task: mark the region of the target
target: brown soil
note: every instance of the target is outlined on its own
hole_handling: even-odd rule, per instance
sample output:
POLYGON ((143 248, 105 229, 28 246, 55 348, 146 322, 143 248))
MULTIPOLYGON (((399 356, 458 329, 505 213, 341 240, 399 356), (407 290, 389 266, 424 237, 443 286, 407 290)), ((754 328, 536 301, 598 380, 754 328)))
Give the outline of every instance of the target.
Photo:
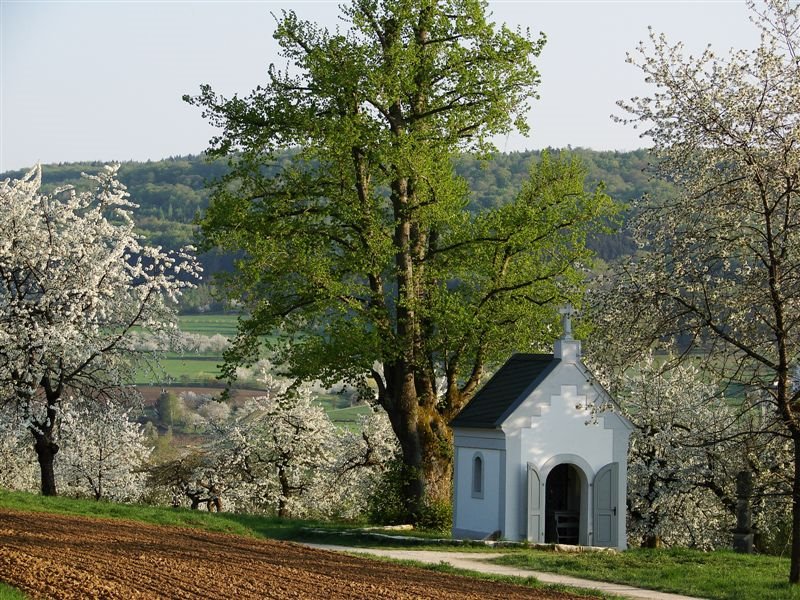
POLYGON ((0 580, 21 589, 32 598, 82 599, 87 598, 130 599, 134 598, 283 599, 488 599, 570 599, 574 596, 444 574, 308 548, 292 543, 261 540, 173 527, 156 526, 128 521, 0 510, 0 580))

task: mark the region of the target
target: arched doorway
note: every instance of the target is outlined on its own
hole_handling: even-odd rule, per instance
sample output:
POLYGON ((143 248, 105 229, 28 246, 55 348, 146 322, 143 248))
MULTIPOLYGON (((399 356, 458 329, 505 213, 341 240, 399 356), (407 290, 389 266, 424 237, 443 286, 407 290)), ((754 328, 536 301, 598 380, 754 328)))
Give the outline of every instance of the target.
POLYGON ((582 494, 580 473, 572 464, 562 463, 554 467, 547 476, 545 487, 545 543, 578 544, 580 539, 581 523, 581 498, 582 494))

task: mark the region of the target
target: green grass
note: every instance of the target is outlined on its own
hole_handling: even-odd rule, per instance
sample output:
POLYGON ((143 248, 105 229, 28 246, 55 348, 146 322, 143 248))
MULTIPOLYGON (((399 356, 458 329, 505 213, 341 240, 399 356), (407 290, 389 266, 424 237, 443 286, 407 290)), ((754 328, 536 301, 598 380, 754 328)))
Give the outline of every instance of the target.
POLYGON ((611 596, 600 591, 554 584, 544 584, 533 577, 524 578, 491 574, 470 570, 456 568, 446 563, 432 564, 409 560, 398 560, 375 556, 370 556, 374 560, 381 560, 411 567, 420 568, 440 573, 456 575, 464 575, 476 579, 551 591, 560 592, 587 597, 594 597, 612 600, 621 597, 611 596))
POLYGON ((737 554, 725 551, 703 552, 684 549, 654 550, 633 549, 617 554, 592 553, 570 554, 528 550, 510 553, 493 561, 502 564, 559 573, 590 579, 628 584, 633 586, 717 600, 783 600, 800 599, 800 587, 788 585, 789 561, 785 558, 737 554))
MULTIPOLYGON (((106 518, 119 518, 161 525, 197 528, 208 531, 228 533, 251 537, 339 544, 362 547, 408 547, 409 541, 378 541, 359 532, 365 523, 341 523, 304 520, 283 519, 269 516, 225 513, 215 513, 142 505, 120 504, 108 502, 62 497, 45 497, 37 494, 9 491, 0 488, 0 508, 106 518)), ((442 533, 414 531, 411 535, 432 538, 442 538, 442 533)), ((442 546, 414 543, 415 548, 429 548, 441 550, 442 546)), ((496 551, 481 545, 476 551, 496 551)), ((460 551, 470 551, 472 547, 456 547, 460 551)), ((408 536, 410 532, 400 531, 397 536, 408 536)))
MULTIPOLYGON (((189 355, 181 357, 176 356, 165 358, 160 361, 160 366, 169 379, 169 383, 184 383, 188 384, 217 382, 216 378, 220 371, 219 365, 223 363, 222 357, 205 357, 189 355)), ((153 381, 152 373, 142 370, 137 373, 135 383, 142 385, 158 385, 163 381, 153 381)))
MULTIPOLYGON (((386 545, 384 541, 376 544, 376 540, 359 532, 365 523, 340 523, 325 521, 284 519, 269 516, 227 513, 212 513, 190 509, 116 503, 63 497, 46 497, 32 493, 10 491, 0 488, 0 508, 59 514, 80 515, 101 518, 118 518, 160 525, 195 528, 207 531, 228 533, 250 537, 350 545, 364 547, 386 545)), ((415 536, 441 537, 441 535, 430 532, 414 532, 415 536)), ((399 541, 393 547, 406 547, 407 543, 399 541)), ((406 531, 397 535, 407 535, 406 531)))
MULTIPOLYGON (((135 376, 135 383, 141 385, 157 385, 165 382, 164 377, 168 383, 199 384, 205 384, 217 382, 216 378, 220 373, 220 366, 224 361, 220 353, 205 352, 180 354, 176 353, 168 353, 160 362, 160 372, 155 373, 145 368, 140 369, 135 376)), ((199 334, 209 337, 219 334, 231 339, 236 335, 237 314, 205 314, 178 316, 179 328, 185 332, 199 334)))
POLYGON ((325 408, 330 419, 335 422, 357 422, 360 416, 367 415, 373 412, 373 409, 367 405, 358 405, 358 406, 330 409, 325 408))
POLYGON ((161 525, 196 528, 207 531, 218 532, 261 538, 292 540, 309 538, 330 539, 326 534, 315 536, 305 532, 305 528, 326 528, 337 531, 355 527, 355 525, 325 523, 321 522, 294 520, 263 516, 227 513, 216 513, 140 505, 119 504, 61 497, 46 497, 35 494, 16 492, 0 489, 0 507, 19 510, 60 514, 79 515, 101 518, 119 518, 161 525))
POLYGON ((194 333, 210 336, 220 334, 226 337, 231 338, 235 336, 237 329, 238 314, 204 314, 202 315, 187 315, 179 316, 178 320, 180 329, 185 332, 194 333))
POLYGON ((356 423, 362 415, 368 415, 372 410, 369 406, 365 405, 350 406, 349 399, 340 395, 332 394, 320 394, 315 397, 315 402, 322 406, 329 418, 335 423, 341 426, 346 427, 356 423))
POLYGON ((0 600, 25 600, 26 597, 23 592, 0 581, 0 600))
MULTIPOLYGON (((135 383, 141 385, 159 385, 166 376, 168 382, 188 385, 197 384, 203 385, 216 382, 216 378, 220 373, 220 367, 224 362, 220 352, 180 353, 169 352, 160 362, 160 371, 155 373, 143 367, 135 374, 135 383)), ((181 331, 211 337, 218 334, 230 339, 236 336, 238 315, 234 314, 204 314, 178 316, 178 324, 181 331)))

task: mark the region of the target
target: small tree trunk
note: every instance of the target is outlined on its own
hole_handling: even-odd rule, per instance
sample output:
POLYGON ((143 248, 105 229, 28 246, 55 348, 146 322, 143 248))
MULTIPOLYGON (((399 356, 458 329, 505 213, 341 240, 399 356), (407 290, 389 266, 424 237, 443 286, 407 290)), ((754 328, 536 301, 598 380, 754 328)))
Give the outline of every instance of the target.
POLYGON ((38 434, 34 433, 35 441, 35 449, 40 467, 41 479, 41 493, 45 496, 56 496, 57 494, 54 470, 54 458, 59 449, 58 445, 51 441, 49 435, 38 434))
POLYGON ((288 499, 291 493, 291 489, 286 471, 282 465, 278 465, 278 476, 281 489, 281 494, 279 498, 278 509, 278 516, 282 518, 289 518, 288 499))
POLYGON ((794 472, 792 502, 792 523, 791 546, 790 571, 790 576, 789 580, 791 584, 796 584, 800 583, 800 432, 793 433, 794 455, 794 472))
POLYGON ((198 510, 201 500, 201 493, 189 491, 187 489, 186 494, 189 498, 191 503, 190 508, 192 510, 198 510))
POLYGON ((661 537, 659 535, 652 533, 648 533, 643 536, 641 547, 645 548, 654 549, 661 548, 663 544, 661 537))
POLYGON ((736 478, 736 493, 737 497, 736 512, 737 525, 733 532, 733 548, 735 552, 742 553, 752 553, 753 547, 752 515, 750 506, 752 495, 752 472, 744 470, 737 473, 736 478))

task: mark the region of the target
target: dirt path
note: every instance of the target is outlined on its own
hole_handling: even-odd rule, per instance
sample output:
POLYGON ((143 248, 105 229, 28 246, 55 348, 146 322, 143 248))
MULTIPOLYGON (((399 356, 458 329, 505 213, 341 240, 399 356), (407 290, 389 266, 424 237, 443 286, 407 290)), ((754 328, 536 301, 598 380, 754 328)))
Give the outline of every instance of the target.
POLYGON ((256 599, 421 599, 569 599, 578 597, 409 568, 305 547, 301 545, 115 520, 0 510, 0 579, 23 590, 33 598, 81 599, 87 598, 256 599))

